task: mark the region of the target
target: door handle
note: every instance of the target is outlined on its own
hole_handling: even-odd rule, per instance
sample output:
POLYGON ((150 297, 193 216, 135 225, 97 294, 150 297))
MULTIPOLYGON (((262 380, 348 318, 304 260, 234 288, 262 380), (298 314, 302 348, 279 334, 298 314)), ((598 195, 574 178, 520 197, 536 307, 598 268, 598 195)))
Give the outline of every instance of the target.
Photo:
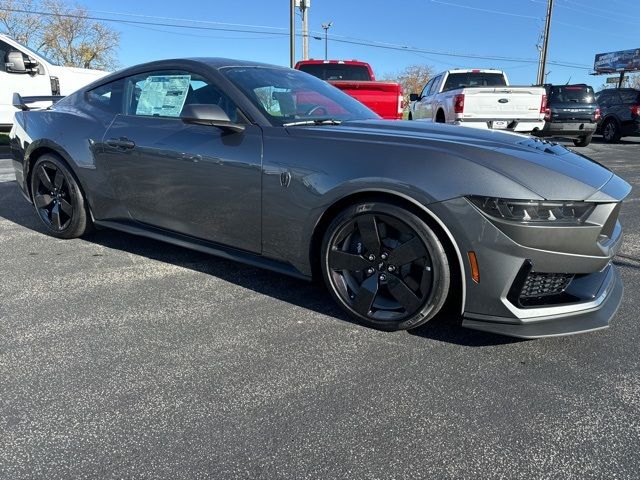
POLYGON ((106 140, 106 144, 112 147, 122 149, 133 149, 135 146, 135 142, 126 138, 122 137, 118 139, 113 138, 106 140))

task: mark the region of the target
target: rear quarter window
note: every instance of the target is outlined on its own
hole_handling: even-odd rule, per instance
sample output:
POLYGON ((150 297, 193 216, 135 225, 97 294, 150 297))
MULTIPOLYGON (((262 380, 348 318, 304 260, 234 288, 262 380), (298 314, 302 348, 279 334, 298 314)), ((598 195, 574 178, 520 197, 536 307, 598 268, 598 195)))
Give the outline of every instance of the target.
POLYGON ((122 113, 123 101, 123 89, 124 81, 120 79, 98 87, 87 92, 85 97, 87 102, 92 105, 110 113, 117 114, 122 113))
POLYGON ((620 94, 622 101, 622 103, 627 104, 633 104, 640 103, 640 91, 632 90, 629 90, 625 91, 621 91, 620 94))

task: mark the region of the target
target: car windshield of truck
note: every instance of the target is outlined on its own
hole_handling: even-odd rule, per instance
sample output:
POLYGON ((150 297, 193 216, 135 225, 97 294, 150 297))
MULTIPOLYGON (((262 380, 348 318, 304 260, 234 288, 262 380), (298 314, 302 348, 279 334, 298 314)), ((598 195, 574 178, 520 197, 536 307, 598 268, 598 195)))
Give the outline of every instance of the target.
POLYGON ((369 70, 363 65, 337 64, 303 64, 299 66, 299 70, 312 75, 323 80, 330 81, 371 81, 369 70))
POLYGON ((595 103, 595 95, 592 87, 584 85, 563 85, 561 86, 553 86, 549 88, 548 100, 549 104, 569 103, 588 104, 595 103))
POLYGON ((466 72, 468 73, 450 73, 444 85, 443 91, 447 91, 467 87, 502 87, 507 86, 505 76, 501 73, 466 72))
POLYGON ((14 39, 12 39, 12 41, 19 45, 21 45, 19 46, 27 52, 22 52, 35 56, 40 57, 51 65, 55 66, 59 66, 59 64, 42 53, 19 42, 14 39))
POLYGON ((303 72, 281 68, 259 67, 247 66, 249 67, 230 67, 221 69, 222 73, 244 93, 248 98, 274 125, 299 124, 308 120, 310 124, 336 124, 342 121, 352 120, 379 119, 378 115, 356 100, 327 83, 303 72))

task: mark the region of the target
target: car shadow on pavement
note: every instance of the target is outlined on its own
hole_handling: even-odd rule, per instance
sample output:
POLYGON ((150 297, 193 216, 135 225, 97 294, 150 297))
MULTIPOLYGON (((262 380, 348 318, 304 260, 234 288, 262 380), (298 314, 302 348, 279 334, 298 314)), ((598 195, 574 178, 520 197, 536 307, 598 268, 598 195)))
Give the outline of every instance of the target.
MULTIPOLYGON (((264 295, 351 323, 357 324, 341 310, 320 282, 308 282, 281 274, 246 265, 159 241, 108 229, 101 229, 80 239, 109 249, 113 249, 159 261, 213 276, 264 295)), ((488 346, 512 343, 517 340, 497 335, 464 329, 460 326, 461 320, 457 306, 445 306, 442 312, 424 326, 408 332, 409 334, 438 341, 472 347, 488 346)), ((33 231, 46 234, 46 229, 37 218, 32 206, 22 196, 15 181, 0 183, 0 217, 33 231)))

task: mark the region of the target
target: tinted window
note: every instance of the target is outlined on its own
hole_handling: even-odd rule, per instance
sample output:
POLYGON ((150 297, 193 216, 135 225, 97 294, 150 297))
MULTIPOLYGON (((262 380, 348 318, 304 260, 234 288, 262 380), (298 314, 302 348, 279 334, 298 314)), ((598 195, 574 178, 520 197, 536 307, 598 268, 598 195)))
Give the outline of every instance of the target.
POLYGON ((201 104, 218 105, 226 112, 232 122, 237 122, 238 117, 237 106, 211 82, 200 75, 185 71, 155 71, 125 78, 125 114, 139 116, 180 117, 184 105, 195 104, 201 104))
POLYGON ((633 104, 640 103, 640 91, 634 90, 623 90, 619 92, 622 100, 622 103, 627 104, 633 104))
POLYGON ((564 85, 562 86, 551 86, 548 91, 549 99, 548 97, 549 103, 571 103, 590 104, 595 102, 595 97, 593 89, 589 86, 571 85, 564 85))
POLYGON ((429 95, 433 95, 433 94, 437 93, 437 92, 442 76, 438 76, 436 77, 435 77, 429 91, 429 95))
POLYGON ((612 90, 604 90, 600 92, 597 97, 598 103, 602 106, 615 105, 620 103, 620 98, 618 94, 617 90, 610 89, 612 90))
POLYGON ((502 73, 492 73, 470 72, 468 73, 452 73, 447 78, 443 91, 447 91, 465 87, 497 87, 506 86, 506 82, 502 73))
POLYGON ((366 81, 370 81, 371 79, 368 69, 364 66, 360 65, 334 64, 305 64, 300 66, 300 70, 321 79, 326 80, 366 81))
POLYGON ((9 45, 4 42, 0 41, 0 71, 6 71, 5 60, 6 54, 10 51, 15 49, 9 45))
POLYGON ((434 81, 434 79, 431 79, 425 86, 422 91, 421 94, 422 97, 425 97, 429 95, 429 91, 434 81))
POLYGON ((86 98, 89 103, 104 110, 114 114, 122 113, 123 97, 123 87, 124 81, 120 79, 101 86, 87 92, 86 98))
POLYGON ((250 101, 277 125, 292 122, 328 118, 339 120, 374 119, 379 117, 364 105, 326 82, 300 71, 281 68, 261 67, 229 67, 221 70, 225 76, 241 90, 250 101))

